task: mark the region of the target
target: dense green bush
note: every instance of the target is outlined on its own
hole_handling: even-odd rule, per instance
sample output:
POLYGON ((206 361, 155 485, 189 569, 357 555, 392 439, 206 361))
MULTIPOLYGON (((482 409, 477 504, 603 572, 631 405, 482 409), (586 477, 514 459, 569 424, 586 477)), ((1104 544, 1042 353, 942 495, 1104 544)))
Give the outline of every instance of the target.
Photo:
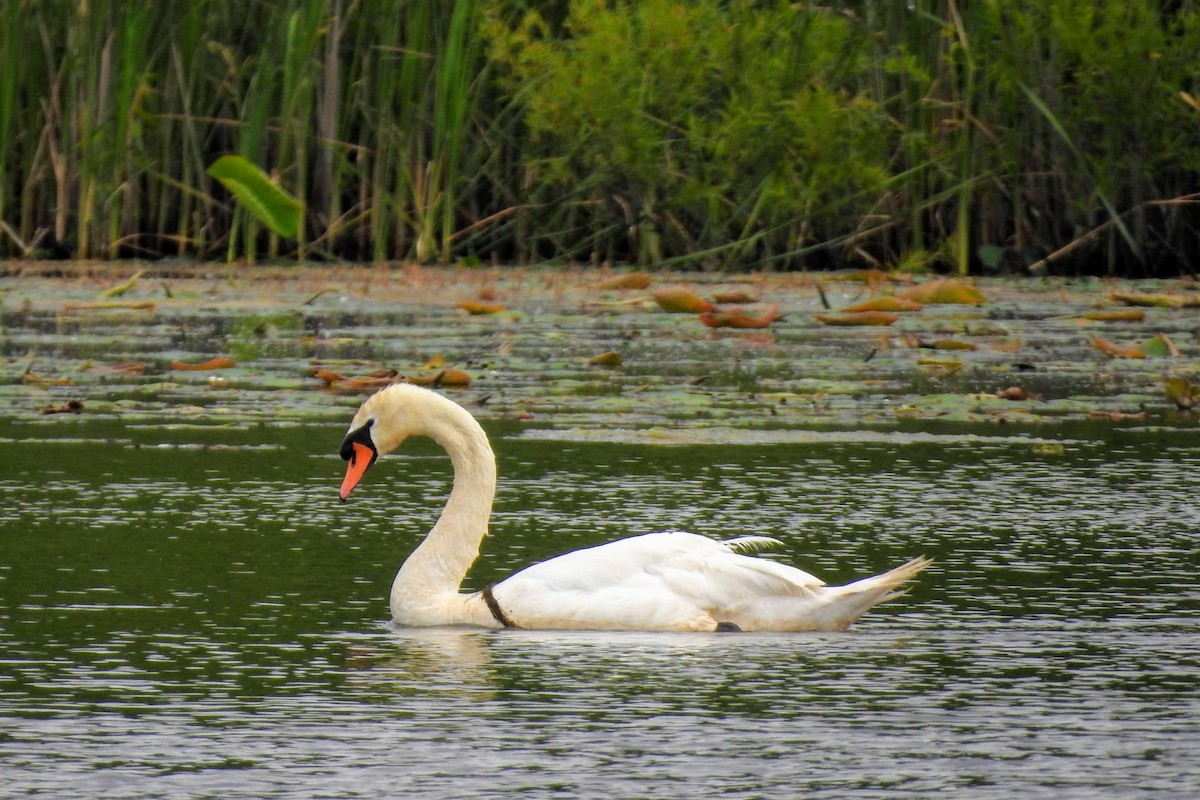
POLYGON ((281 0, 277 2, 11 0, 0 5, 0 256, 435 259, 631 261, 705 267, 804 267, 861 263, 974 270, 1010 266, 1143 274, 1191 270, 1200 253, 1200 61, 1200 8, 1195 0, 913 0, 907 3, 574 0, 281 0), (296 240, 280 241, 234 209, 204 169, 224 152, 245 155, 307 202, 306 224, 296 240))
POLYGON ((536 13, 528 14, 514 30, 492 28, 496 62, 510 66, 532 138, 521 158, 537 177, 551 213, 543 216, 553 230, 568 226, 552 199, 572 193, 580 207, 571 223, 587 229, 582 253, 617 258, 630 251, 651 264, 671 256, 705 252, 721 263, 805 246, 838 235, 846 218, 865 214, 887 174, 887 120, 877 105, 853 87, 865 64, 862 32, 845 17, 783 3, 730 8, 713 0, 686 4, 652 3, 616 7, 599 0, 572 2, 565 36, 555 36, 536 13))

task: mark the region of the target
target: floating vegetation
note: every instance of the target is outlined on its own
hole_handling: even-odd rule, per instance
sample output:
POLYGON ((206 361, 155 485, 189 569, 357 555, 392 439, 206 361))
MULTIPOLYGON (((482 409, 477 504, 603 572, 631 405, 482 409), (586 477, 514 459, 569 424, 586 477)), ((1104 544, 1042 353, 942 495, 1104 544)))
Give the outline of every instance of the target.
POLYGON ((717 307, 712 303, 702 298, 690 289, 683 287, 671 287, 652 291, 652 296, 654 300, 662 310, 671 313, 689 313, 696 314, 715 311, 717 307))
POLYGON ((1145 320, 1145 312, 1139 309, 1117 309, 1113 310, 1095 311, 1084 314, 1082 318, 1090 321, 1113 322, 1139 322, 1145 320))
POLYGON ((852 312, 830 314, 816 313, 813 317, 825 325, 843 327, 872 326, 889 326, 900 318, 896 314, 880 311, 858 311, 852 312))
POLYGON ((918 284, 909 288, 900 293, 899 298, 923 304, 961 304, 974 305, 986 302, 986 297, 978 288, 965 282, 953 279, 940 279, 918 284))
MULTIPOLYGON (((862 284, 832 279, 821 288, 805 275, 754 275, 742 279, 771 305, 745 308, 711 302, 731 284, 730 276, 656 274, 676 302, 705 302, 710 310, 668 315, 644 288, 618 303, 597 302, 607 292, 593 272, 578 270, 480 270, 476 268, 258 268, 233 272, 141 265, 126 271, 53 265, 54 278, 29 271, 0 278, 4 337, 0 351, 0 393, 8 416, 27 420, 118 419, 130 424, 176 421, 215 425, 339 423, 361 396, 401 379, 456 391, 482 419, 552 429, 726 428, 732 430, 887 427, 918 422, 1037 424, 1068 422, 1191 425, 1200 360, 1193 310, 1181 305, 1114 309, 1108 282, 982 280, 976 288, 988 303, 929 304, 916 311, 823 312, 861 300, 862 284), (124 282, 120 303, 154 303, 145 313, 66 315, 62 311, 124 282), (459 308, 465 290, 521 311, 473 315, 459 308), (1104 319, 1106 338, 1095 337, 1086 315, 1130 309, 1141 313, 1104 319)), ((1153 293, 1177 297, 1184 282, 1150 283, 1153 293)))
POLYGON ((236 362, 232 359, 222 356, 218 356, 199 363, 186 362, 178 360, 173 360, 170 364, 170 369, 181 371, 206 371, 232 368, 236 366, 236 362))
POLYGON ((892 295, 885 295, 842 308, 843 312, 859 313, 864 312, 892 312, 899 313, 920 311, 924 306, 921 302, 892 295))
POLYGON ((652 276, 644 272, 633 272, 618 275, 601 282, 600 288, 610 290, 638 290, 648 288, 652 282, 652 276))
POLYGON ((1192 294, 1164 293, 1151 293, 1127 291, 1116 291, 1111 294, 1113 301, 1135 306, 1166 308, 1172 308, 1195 307, 1200 306, 1200 295, 1192 294))
POLYGON ((1195 407, 1200 397, 1200 385, 1195 384, 1187 378, 1180 376, 1171 376, 1166 379, 1164 387, 1167 397, 1175 403, 1179 410, 1189 410, 1195 407))
POLYGON ((494 314, 508 310, 504 304, 482 300, 469 300, 458 303, 458 308, 466 311, 471 315, 485 315, 494 314))
POLYGON ((708 327, 714 328, 729 327, 743 329, 759 329, 767 327, 781 317, 777 304, 772 306, 759 316, 750 315, 739 308, 723 310, 704 312, 699 315, 701 322, 708 327))
POLYGON ((610 350, 587 359, 588 364, 594 366, 616 367, 622 365, 622 359, 619 353, 610 350))

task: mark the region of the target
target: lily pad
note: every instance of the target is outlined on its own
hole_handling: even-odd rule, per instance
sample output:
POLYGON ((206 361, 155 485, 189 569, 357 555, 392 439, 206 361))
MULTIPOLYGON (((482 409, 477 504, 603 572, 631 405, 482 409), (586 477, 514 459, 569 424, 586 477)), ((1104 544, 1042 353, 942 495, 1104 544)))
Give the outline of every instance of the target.
MULTIPOLYGON (((560 430, 682 426, 685 430, 889 426, 929 421, 939 424, 1091 422, 1092 411, 1148 414, 1146 424, 1195 425, 1180 409, 1193 395, 1165 391, 1162 365, 1191 382, 1200 372, 1189 316, 1167 308, 1145 313, 1162 331, 1161 339, 1135 319, 1111 322, 1115 348, 1141 347, 1143 358, 1101 358, 1080 326, 1121 283, 1082 281, 979 279, 990 306, 926 306, 920 313, 870 312, 849 318, 858 325, 875 313, 899 318, 896 326, 840 331, 814 323, 813 312, 825 314, 813 277, 793 274, 663 276, 701 299, 743 283, 778 307, 720 308, 711 321, 772 318, 767 330, 710 330, 686 314, 645 313, 653 306, 648 291, 615 303, 596 304, 598 276, 585 270, 427 268, 334 266, 245 269, 229 280, 213 280, 212 267, 172 264, 141 265, 145 275, 124 296, 138 303, 153 289, 153 310, 101 309, 63 313, 69 305, 96 302, 97 287, 127 281, 130 270, 122 265, 106 278, 93 263, 76 268, 57 263, 0 276, 7 360, 0 354, 0 406, 8 416, 59 426, 109 420, 150 425, 171 416, 199 425, 341 423, 363 395, 408 374, 430 382, 450 367, 470 377, 466 387, 452 389, 486 423, 533 425, 560 430), (516 324, 511 311, 475 318, 456 308, 467 291, 483 300, 482 291, 532 311, 516 324), (243 365, 214 370, 170 371, 169 361, 198 366, 220 354, 243 365), (976 344, 977 351, 947 352, 922 349, 941 339, 976 344), (602 371, 588 360, 619 352, 623 368, 602 371), (71 399, 84 403, 85 414, 40 414, 40 409, 64 407, 71 399), (995 391, 1022 386, 1024 398, 1001 399, 995 391)), ((823 277, 831 307, 849 307, 860 287, 823 277)), ((1194 288, 1186 281, 1138 281, 1145 292, 1184 297, 1194 288)))

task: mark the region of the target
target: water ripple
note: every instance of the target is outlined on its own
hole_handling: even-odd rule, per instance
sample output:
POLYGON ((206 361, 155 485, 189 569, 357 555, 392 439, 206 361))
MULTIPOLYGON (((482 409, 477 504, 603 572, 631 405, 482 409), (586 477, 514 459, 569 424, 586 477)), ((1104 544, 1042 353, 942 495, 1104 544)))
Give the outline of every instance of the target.
POLYGON ((379 466, 349 506, 334 501, 340 461, 310 457, 300 432, 279 457, 236 449, 116 449, 103 437, 60 445, 68 457, 38 461, 29 442, 9 443, 26 472, 1 474, 0 647, 0 762, 14 791, 104 798, 465 796, 922 798, 937 794, 983 798, 1082 796, 1172 798, 1189 795, 1200 780, 1193 746, 1200 732, 1200 587, 1195 576, 1200 452, 1193 448, 1076 441, 1049 457, 1016 440, 832 441, 750 447, 661 447, 499 440, 502 483, 492 533, 468 581, 477 586, 541 557, 629 534, 679 526, 718 537, 767 532, 787 542, 781 558, 836 582, 924 553, 938 559, 905 600, 880 608, 847 634, 737 635, 409 631, 384 626, 387 590, 397 564, 431 524, 449 484, 449 468, 434 450, 417 447, 379 466))

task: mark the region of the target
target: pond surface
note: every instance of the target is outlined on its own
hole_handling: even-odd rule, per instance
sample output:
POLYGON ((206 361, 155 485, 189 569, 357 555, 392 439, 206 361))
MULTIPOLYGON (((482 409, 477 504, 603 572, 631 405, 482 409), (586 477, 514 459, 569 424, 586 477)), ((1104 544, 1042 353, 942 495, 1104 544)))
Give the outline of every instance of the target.
POLYGON ((845 582, 924 553, 937 559, 905 598, 873 610, 850 632, 835 634, 645 634, 391 629, 386 595, 397 566, 431 524, 448 487, 449 465, 432 444, 413 442, 375 468, 348 505, 335 502, 343 465, 335 454, 345 423, 166 426, 108 417, 65 416, 0 420, 0 762, 5 794, 108 798, 551 797, 744 798, 770 797, 1179 798, 1200 793, 1200 501, 1200 435, 1195 432, 1060 426, 1052 434, 962 426, 900 432, 780 432, 738 445, 584 441, 493 419, 488 426, 498 453, 502 481, 491 536, 467 583, 474 588, 548 555, 637 533, 676 527, 720 538, 761 532, 786 541, 781 557, 832 582, 845 582))
POLYGON ((763 329, 708 328, 696 314, 665 313, 646 290, 604 290, 595 271, 342 268, 282 269, 148 264, 137 281, 125 280, 135 268, 91 269, 86 265, 9 268, 0 263, 0 417, 69 408, 128 421, 227 424, 342 421, 346 407, 394 375, 430 382, 452 369, 469 381, 475 413, 496 420, 529 420, 578 433, 623 428, 704 429, 881 428, 927 421, 1049 425, 1098 419, 1120 424, 1196 426, 1196 413, 1177 406, 1200 405, 1200 297, 1190 282, 1105 282, 1094 280, 980 280, 987 303, 927 305, 887 326, 826 326, 817 320, 822 311, 902 291, 907 284, 866 285, 829 275, 656 275, 650 289, 685 282, 704 296, 731 289, 761 301, 745 306, 749 315, 772 307, 782 316, 763 329), (1116 300, 1118 289, 1147 289, 1168 305, 1132 308, 1116 300), (472 316, 458 306, 482 294, 499 299, 504 312, 472 316), (1179 402, 1167 396, 1168 378, 1187 388, 1179 402), (1145 357, 1113 357, 1113 349, 1143 349, 1145 357), (1137 318, 1088 319, 1099 310, 1137 318))

